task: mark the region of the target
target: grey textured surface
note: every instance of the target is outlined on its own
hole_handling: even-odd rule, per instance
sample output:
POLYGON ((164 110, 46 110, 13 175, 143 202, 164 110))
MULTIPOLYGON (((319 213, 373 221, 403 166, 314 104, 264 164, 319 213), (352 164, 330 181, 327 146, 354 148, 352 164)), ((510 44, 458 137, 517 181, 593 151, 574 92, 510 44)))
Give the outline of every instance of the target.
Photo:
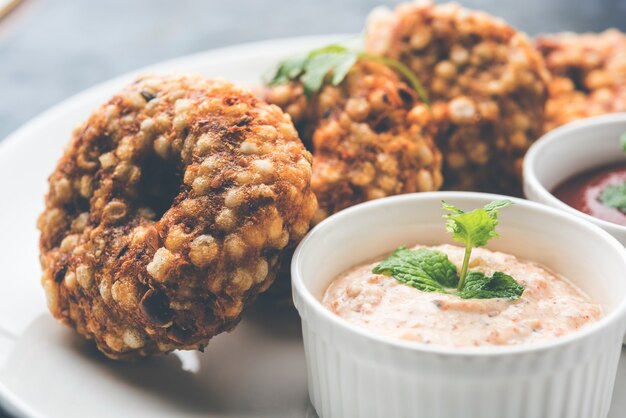
MULTIPOLYGON (((392 5, 400 1, 368 0, 226 0, 222 1, 210 0, 92 0, 88 1, 56 0, 24 0, 16 9, 0 21, 0 140, 45 109, 99 82, 152 63, 203 50, 245 42, 281 37, 317 34, 357 32, 361 30, 366 14, 374 7, 381 4, 392 5)), ((530 34, 567 30, 578 31, 596 31, 611 27, 626 29, 626 0, 473 0, 461 2, 466 6, 485 10, 501 17, 530 34)), ((623 388, 624 367, 622 363, 619 380, 623 388)))
MULTIPOLYGON (((24 0, 15 10, 0 21, 0 140, 43 110, 76 93, 99 82, 152 63, 198 51, 239 43, 279 37, 318 34, 357 32, 361 30, 366 15, 375 5, 395 5, 399 0, 207 0, 106 0, 75 1, 69 0, 24 0)), ((519 28, 532 34, 565 30, 585 31, 602 29, 612 26, 626 28, 626 0, 473 0, 461 2, 466 6, 481 9, 502 17, 519 28)))

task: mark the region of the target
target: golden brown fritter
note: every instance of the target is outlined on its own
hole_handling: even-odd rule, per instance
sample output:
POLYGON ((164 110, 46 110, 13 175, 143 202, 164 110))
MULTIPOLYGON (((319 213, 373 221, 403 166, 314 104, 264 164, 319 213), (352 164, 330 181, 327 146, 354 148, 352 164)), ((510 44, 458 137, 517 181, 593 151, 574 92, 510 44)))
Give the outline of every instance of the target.
POLYGON ((310 187, 311 155, 303 146, 288 116, 279 109, 224 81, 210 81, 194 76, 151 77, 140 78, 98 109, 75 133, 51 178, 45 211, 39 218, 42 279, 51 313, 89 339, 94 339, 99 349, 111 358, 126 358, 168 352, 175 349, 202 349, 214 335, 235 327, 247 303, 272 283, 280 253, 301 239, 307 231, 317 205, 310 187))
POLYGON ((565 33, 541 36, 536 41, 537 48, 544 55, 547 67, 553 76, 549 86, 549 98, 546 108, 546 131, 570 121, 586 117, 608 113, 626 111, 626 35, 614 29, 599 33, 589 33, 583 34, 565 33))
POLYGON ((313 97, 306 99, 301 84, 294 82, 269 89, 267 96, 269 102, 277 104, 290 114, 300 130, 301 137, 314 153, 312 188, 319 202, 319 209, 314 221, 318 222, 335 212, 361 202, 395 194, 437 190, 441 184, 441 156, 434 144, 429 110, 417 100, 416 94, 394 71, 383 64, 362 58, 349 72, 346 78, 339 86, 326 85, 313 97))
POLYGON ((469 11, 453 3, 438 5, 423 2, 401 4, 393 12, 378 10, 371 14, 366 37, 366 47, 369 52, 397 59, 409 67, 426 88, 433 105, 433 115, 437 128, 436 142, 444 157, 444 189, 475 190, 519 194, 521 190, 522 159, 530 144, 542 134, 548 75, 541 57, 533 48, 526 36, 500 20, 482 12, 469 11))

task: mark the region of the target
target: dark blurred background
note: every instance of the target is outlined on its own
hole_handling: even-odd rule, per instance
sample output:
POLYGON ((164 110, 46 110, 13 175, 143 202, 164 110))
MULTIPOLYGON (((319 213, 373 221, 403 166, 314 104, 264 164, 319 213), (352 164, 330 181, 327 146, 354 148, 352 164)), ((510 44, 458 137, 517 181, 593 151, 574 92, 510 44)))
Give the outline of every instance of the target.
MULTIPOLYGON (((88 1, 56 0, 21 0, 13 10, 0 19, 0 141, 11 132, 45 109, 74 94, 99 82, 152 63, 212 48, 273 38, 305 35, 360 32, 369 11, 377 5, 393 5, 401 1, 365 0, 212 0, 92 0, 88 1)), ((502 18, 531 35, 568 30, 575 31, 598 31, 612 26, 626 31, 626 0, 468 0, 460 2, 465 6, 484 10, 502 18)))
MULTIPOLYGON (((391 6, 400 2, 395 0, 152 0, 23 0, 0 21, 0 140, 43 110, 76 93, 99 82, 152 63, 195 52, 223 46, 266 39, 304 35, 360 32, 369 11, 374 7, 383 4, 391 6)), ((626 0, 468 0, 460 2, 469 7, 484 10, 501 17, 530 34, 568 30, 577 31, 596 31, 611 27, 626 29, 626 0)))

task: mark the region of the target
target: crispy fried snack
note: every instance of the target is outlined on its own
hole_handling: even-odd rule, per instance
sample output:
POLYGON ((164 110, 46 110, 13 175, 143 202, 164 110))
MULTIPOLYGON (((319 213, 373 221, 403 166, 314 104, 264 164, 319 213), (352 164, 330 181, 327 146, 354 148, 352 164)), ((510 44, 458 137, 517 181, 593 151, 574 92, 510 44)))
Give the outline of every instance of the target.
POLYGON ((400 4, 394 12, 378 9, 370 16, 366 38, 366 47, 369 52, 397 59, 412 69, 429 93, 438 130, 436 142, 444 158, 444 188, 451 189, 474 190, 519 194, 521 190, 522 159, 530 144, 542 134, 548 75, 541 56, 534 50, 527 37, 502 21, 482 12, 469 11, 453 3, 441 5, 421 2, 400 4))
POLYGON ((304 237, 317 206, 310 186, 311 154, 303 147, 290 120, 278 107, 266 104, 248 92, 223 81, 209 81, 196 76, 143 77, 113 97, 76 130, 68 148, 51 177, 45 212, 39 217, 42 281, 52 315, 95 342, 100 350, 110 358, 128 358, 168 352, 175 349, 202 349, 214 335, 234 328, 247 304, 272 283, 280 253, 304 237))
POLYGON ((430 114, 426 107, 417 100, 416 94, 394 71, 383 64, 365 58, 357 62, 340 86, 325 85, 319 93, 308 99, 304 95, 302 86, 298 81, 268 89, 267 100, 280 106, 291 115, 304 141, 314 153, 312 188, 319 202, 319 208, 315 218, 316 223, 335 212, 361 202, 395 194, 437 190, 442 182, 441 169, 441 155, 434 145, 430 114))
POLYGON ((589 33, 583 34, 563 33, 538 37, 536 41, 537 48, 544 55, 547 67, 553 76, 549 86, 549 98, 546 108, 546 131, 570 121, 586 117, 608 113, 626 111, 626 35, 614 28, 601 33, 589 33))

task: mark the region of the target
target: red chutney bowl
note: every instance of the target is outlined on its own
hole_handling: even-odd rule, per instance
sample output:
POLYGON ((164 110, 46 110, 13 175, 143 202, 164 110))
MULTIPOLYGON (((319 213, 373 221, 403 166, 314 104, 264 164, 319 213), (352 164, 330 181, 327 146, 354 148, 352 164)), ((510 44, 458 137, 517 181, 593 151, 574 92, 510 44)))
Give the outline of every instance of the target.
POLYGON ((602 228, 626 246, 626 226, 619 223, 626 221, 626 216, 616 209, 608 208, 598 200, 598 196, 605 187, 625 179, 626 155, 620 143, 620 138, 626 131, 626 112, 583 119, 562 126, 547 133, 531 146, 525 157, 524 164, 524 193, 528 199, 572 213, 602 228))

